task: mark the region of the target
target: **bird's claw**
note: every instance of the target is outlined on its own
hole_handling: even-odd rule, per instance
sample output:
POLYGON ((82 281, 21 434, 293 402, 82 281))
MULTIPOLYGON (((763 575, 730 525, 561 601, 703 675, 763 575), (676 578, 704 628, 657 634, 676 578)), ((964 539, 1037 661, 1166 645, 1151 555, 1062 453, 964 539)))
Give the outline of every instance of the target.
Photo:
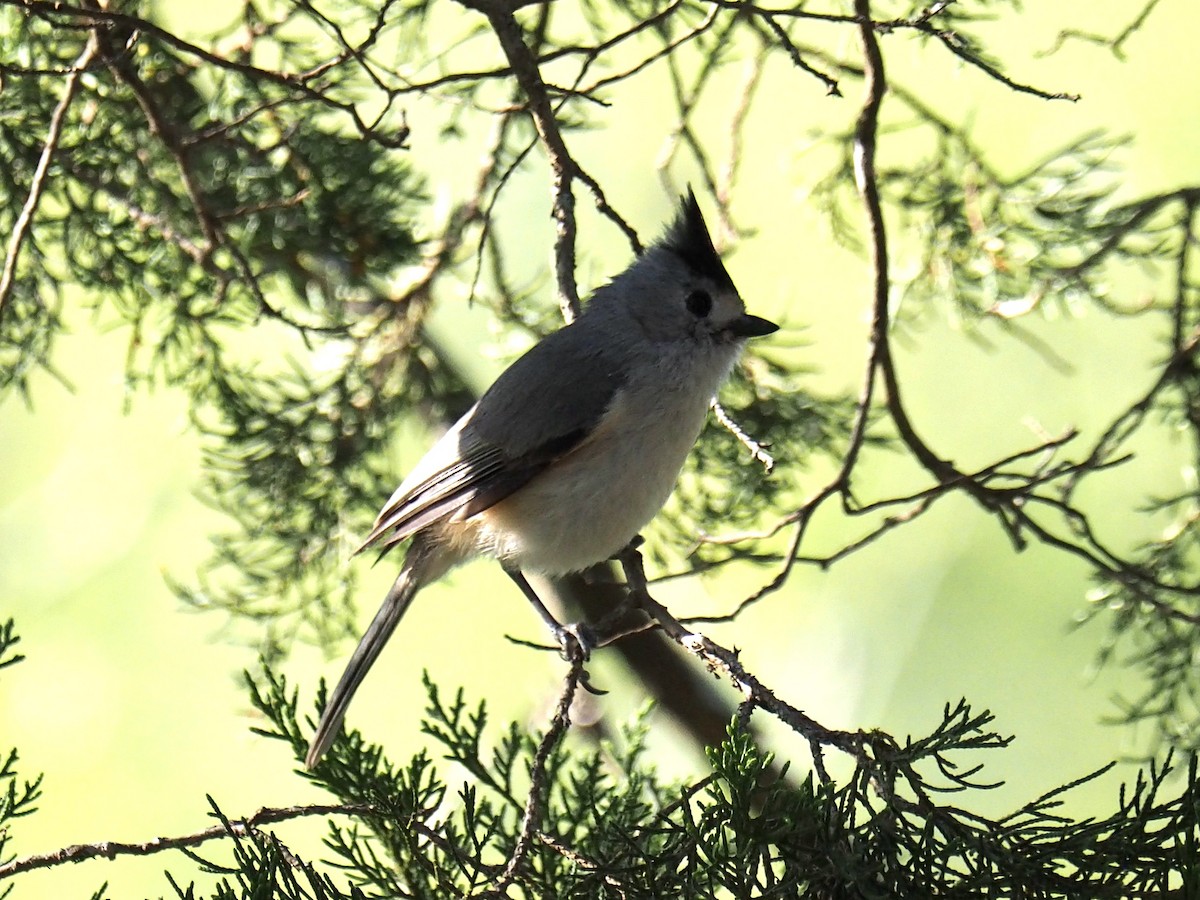
POLYGON ((586 661, 598 644, 597 638, 593 631, 586 625, 582 623, 574 623, 567 625, 558 625, 553 632, 559 644, 561 653, 564 659, 571 661, 575 659, 577 654, 580 661, 586 661))

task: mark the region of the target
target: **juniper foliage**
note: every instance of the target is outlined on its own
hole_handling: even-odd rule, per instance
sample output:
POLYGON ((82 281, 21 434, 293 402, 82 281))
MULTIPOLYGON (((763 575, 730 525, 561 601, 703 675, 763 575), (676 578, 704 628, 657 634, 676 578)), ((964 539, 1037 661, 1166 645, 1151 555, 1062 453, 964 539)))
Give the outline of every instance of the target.
MULTIPOLYGON (((1105 661, 1140 674, 1146 689, 1122 700, 1121 715, 1156 735, 1152 756, 1106 817, 1077 822, 1056 812, 1066 786, 997 819, 970 813, 969 797, 986 788, 974 754, 1004 750, 989 714, 951 703, 927 736, 901 739, 874 732, 835 733, 793 717, 814 752, 764 786, 771 759, 745 725, 754 716, 789 713, 761 684, 696 785, 663 784, 646 762, 637 724, 608 749, 581 747, 560 718, 540 741, 515 726, 489 738, 484 707, 444 699, 432 684, 425 727, 468 780, 461 785, 424 755, 397 766, 358 734, 344 737, 315 775, 355 820, 334 819, 328 843, 347 883, 296 859, 279 839, 213 811, 234 849, 216 896, 442 896, 507 887, 530 896, 1197 896, 1196 750, 1200 740, 1196 484, 1185 472, 1124 515, 1170 521, 1159 537, 1129 551, 1098 527, 1095 495, 1146 442, 1182 439, 1191 458, 1200 446, 1195 183, 1137 194, 1121 155, 1131 138, 1100 131, 1075 136, 1024 169, 1010 172, 962 119, 941 112, 939 86, 891 74, 887 62, 896 51, 961 65, 968 75, 1038 103, 1069 102, 1069 94, 1024 81, 988 31, 999 17, 1042 23, 1014 2, 867 2, 793 8, 723 0, 652 0, 573 7, 501 0, 251 0, 211 34, 174 29, 153 4, 0 0, 0 232, 7 236, 0 278, 0 393, 29 399, 35 373, 54 374, 58 339, 86 319, 125 335, 128 402, 151 388, 181 391, 205 445, 201 493, 230 519, 203 570, 171 578, 184 601, 228 616, 274 661, 299 638, 329 646, 353 630, 355 578, 344 557, 396 480, 390 449, 399 427, 439 427, 472 402, 468 365, 429 317, 438 304, 471 300, 519 347, 578 311, 581 232, 618 234, 634 255, 648 242, 610 192, 623 171, 578 149, 650 91, 666 105, 660 159, 665 180, 685 166, 714 207, 714 228, 730 244, 754 236, 729 201, 745 170, 764 162, 744 140, 768 83, 868 95, 852 115, 817 132, 809 194, 839 240, 865 255, 873 279, 861 390, 836 396, 818 392, 793 347, 750 355, 722 397, 739 426, 710 424, 648 549, 657 571, 675 574, 748 564, 769 575, 766 586, 713 618, 732 619, 785 583, 798 565, 825 568, 903 528, 952 495, 970 498, 974 515, 997 523, 1016 550, 1038 543, 1084 563, 1095 585, 1089 612, 1111 631, 1105 661), (1161 356, 1133 404, 1110 404, 1100 427, 1056 436, 968 469, 947 459, 906 405, 890 342, 933 318, 951 317, 983 339, 985 323, 1056 361, 1028 322, 1081 309, 1154 325, 1161 356), (529 182, 549 185, 553 283, 522 270, 502 221, 529 182), (410 157, 410 118, 452 150, 472 149, 450 204, 441 204, 410 157), (915 474, 881 486, 862 476, 870 459, 899 454, 915 474), (812 540, 819 512, 850 537, 833 546, 812 540), (851 773, 834 778, 822 766, 825 751, 848 755, 851 773), (883 144, 912 152, 874 155, 883 144)), ((1049 52, 1082 40, 1124 59, 1134 35, 1166 7, 1148 0, 1124 26, 1062 29, 1049 52)), ((269 673, 253 692, 276 737, 302 748, 296 694, 269 673)), ((19 780, 14 750, 0 768, 0 872, 9 822, 34 810, 41 782, 19 780)), ((707 664, 732 672, 733 654, 686 640, 707 664)), ((0 670, 15 660, 12 624, 0 631, 0 670)))

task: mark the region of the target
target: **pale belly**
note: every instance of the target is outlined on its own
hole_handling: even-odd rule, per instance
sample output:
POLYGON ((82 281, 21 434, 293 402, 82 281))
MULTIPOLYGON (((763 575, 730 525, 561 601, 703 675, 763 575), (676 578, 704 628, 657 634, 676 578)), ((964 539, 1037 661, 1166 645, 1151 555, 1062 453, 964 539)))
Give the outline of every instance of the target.
POLYGON ((602 427, 582 445, 511 496, 475 517, 477 550, 524 569, 551 575, 581 570, 615 555, 655 516, 669 497, 681 468, 702 427, 709 405, 696 399, 657 392, 652 399, 632 397, 612 408, 602 427), (654 416, 635 415, 633 409, 654 408, 654 416))

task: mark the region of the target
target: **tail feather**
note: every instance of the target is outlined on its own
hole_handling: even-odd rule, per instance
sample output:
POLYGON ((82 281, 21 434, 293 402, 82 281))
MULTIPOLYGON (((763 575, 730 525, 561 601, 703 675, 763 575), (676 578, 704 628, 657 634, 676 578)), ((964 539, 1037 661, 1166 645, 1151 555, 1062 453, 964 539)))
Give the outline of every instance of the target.
POLYGON ((426 581, 421 554, 410 553, 375 617, 363 635, 341 678, 330 695, 305 759, 305 767, 310 770, 314 768, 332 743, 340 729, 347 709, 356 691, 392 634, 416 593, 426 581))

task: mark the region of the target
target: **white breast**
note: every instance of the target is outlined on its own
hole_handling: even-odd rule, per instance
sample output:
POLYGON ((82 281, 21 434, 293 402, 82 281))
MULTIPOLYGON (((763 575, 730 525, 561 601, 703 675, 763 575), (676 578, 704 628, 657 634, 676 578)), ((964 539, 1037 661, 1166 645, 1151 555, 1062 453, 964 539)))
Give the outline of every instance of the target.
MULTIPOLYGON (((725 373, 704 372, 707 377, 645 379, 654 386, 632 385, 618 395, 599 428, 576 449, 507 499, 478 515, 478 549, 526 570, 556 575, 580 570, 615 555, 655 516, 669 497, 681 468, 702 427, 711 398, 725 373)), ((678 376, 679 368, 664 363, 664 368, 678 376)))

